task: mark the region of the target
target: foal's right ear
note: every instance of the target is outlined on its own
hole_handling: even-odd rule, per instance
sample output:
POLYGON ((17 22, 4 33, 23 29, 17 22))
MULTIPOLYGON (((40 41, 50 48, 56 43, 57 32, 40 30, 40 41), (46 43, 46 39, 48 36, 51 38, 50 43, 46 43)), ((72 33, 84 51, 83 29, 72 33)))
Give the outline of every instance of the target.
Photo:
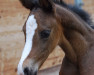
POLYGON ((51 0, 39 0, 39 3, 40 7, 44 10, 42 11, 48 12, 52 12, 53 10, 53 4, 51 0))
POLYGON ((20 1, 24 7, 26 7, 28 9, 32 10, 32 9, 34 6, 35 5, 38 3, 38 0, 20 0, 20 1))

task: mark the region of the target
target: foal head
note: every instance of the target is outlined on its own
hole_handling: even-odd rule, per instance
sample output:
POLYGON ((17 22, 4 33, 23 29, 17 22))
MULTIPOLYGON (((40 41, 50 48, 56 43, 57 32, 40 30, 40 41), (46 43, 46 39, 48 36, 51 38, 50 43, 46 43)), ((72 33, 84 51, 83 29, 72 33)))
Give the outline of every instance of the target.
MULTIPOLYGON (((43 63, 47 58, 48 56, 53 50, 59 42, 60 40, 59 41, 61 34, 62 31, 61 26, 58 19, 57 18, 55 13, 55 9, 53 8, 54 4, 53 4, 48 0, 38 0, 40 1, 35 3, 37 4, 35 5, 26 6, 24 2, 22 1, 26 1, 24 0, 20 0, 23 2, 23 5, 30 9, 32 9, 30 13, 26 22, 23 27, 23 31, 25 36, 25 47, 24 47, 22 55, 20 61, 18 65, 18 75, 36 75, 38 70, 43 63)), ((32 2, 32 1, 34 0, 30 1, 32 2)), ((34 3, 30 3, 32 4, 34 3)))

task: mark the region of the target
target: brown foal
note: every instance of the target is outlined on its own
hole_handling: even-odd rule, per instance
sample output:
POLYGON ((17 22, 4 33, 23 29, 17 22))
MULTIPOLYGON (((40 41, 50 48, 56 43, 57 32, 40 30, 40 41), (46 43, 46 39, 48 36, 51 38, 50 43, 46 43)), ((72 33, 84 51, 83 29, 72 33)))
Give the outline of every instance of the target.
POLYGON ((22 4, 27 8, 31 10, 30 14, 24 26, 23 25, 23 30, 25 35, 25 39, 26 41, 24 51, 23 51, 21 59, 18 65, 18 75, 37 75, 37 72, 38 70, 47 58, 57 45, 58 45, 63 49, 65 53, 65 57, 62 63, 61 69, 59 75, 94 75, 94 61, 93 57, 94 51, 94 30, 85 22, 77 15, 71 11, 57 4, 56 4, 49 0, 21 0, 22 4))

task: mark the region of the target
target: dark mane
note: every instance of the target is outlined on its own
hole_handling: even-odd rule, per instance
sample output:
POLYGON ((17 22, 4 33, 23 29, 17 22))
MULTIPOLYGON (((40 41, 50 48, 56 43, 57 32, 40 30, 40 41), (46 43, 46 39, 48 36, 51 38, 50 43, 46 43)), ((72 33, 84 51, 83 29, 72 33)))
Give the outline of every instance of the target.
POLYGON ((90 26, 94 29, 94 25, 90 26))
POLYGON ((53 0, 53 2, 66 8, 70 10, 78 15, 86 22, 90 25, 92 25, 92 21, 89 14, 84 10, 74 5, 70 5, 65 3, 64 1, 60 0, 61 1, 55 0, 53 0))
MULTIPOLYGON (((74 5, 67 4, 62 0, 52 0, 54 3, 66 8, 67 9, 73 12, 79 16, 81 18, 87 23, 90 25, 94 24, 93 23, 89 14, 84 10, 74 5)), ((53 8, 51 7, 48 8, 50 9, 44 8, 43 9, 44 5, 39 6, 41 5, 39 5, 39 0, 20 0, 20 1, 22 4, 24 6, 28 9, 32 10, 33 8, 42 7, 42 9, 46 11, 47 12, 48 12, 53 8)), ((44 0, 45 4, 45 6, 47 2, 45 1, 44 0)))

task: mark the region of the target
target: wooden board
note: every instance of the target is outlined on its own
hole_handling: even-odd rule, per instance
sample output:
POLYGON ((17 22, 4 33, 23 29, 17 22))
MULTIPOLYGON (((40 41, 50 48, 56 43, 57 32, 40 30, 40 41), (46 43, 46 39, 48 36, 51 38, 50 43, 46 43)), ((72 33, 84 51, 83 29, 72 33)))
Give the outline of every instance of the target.
MULTIPOLYGON (((24 47, 24 36, 22 32, 22 27, 24 23, 27 18, 28 15, 30 11, 26 9, 20 4, 19 0, 0 0, 0 75, 16 75, 16 74, 15 70, 20 59, 21 54, 24 47)), ((43 69, 54 66, 60 64, 61 64, 61 62, 64 56, 64 54, 58 46, 54 51, 49 57, 43 65, 41 69, 43 69)), ((87 6, 83 7, 88 11, 90 12, 88 13, 94 13, 94 0, 83 0, 85 1, 85 5, 87 6)), ((71 3, 69 0, 66 0, 67 4, 68 2, 71 3)))

